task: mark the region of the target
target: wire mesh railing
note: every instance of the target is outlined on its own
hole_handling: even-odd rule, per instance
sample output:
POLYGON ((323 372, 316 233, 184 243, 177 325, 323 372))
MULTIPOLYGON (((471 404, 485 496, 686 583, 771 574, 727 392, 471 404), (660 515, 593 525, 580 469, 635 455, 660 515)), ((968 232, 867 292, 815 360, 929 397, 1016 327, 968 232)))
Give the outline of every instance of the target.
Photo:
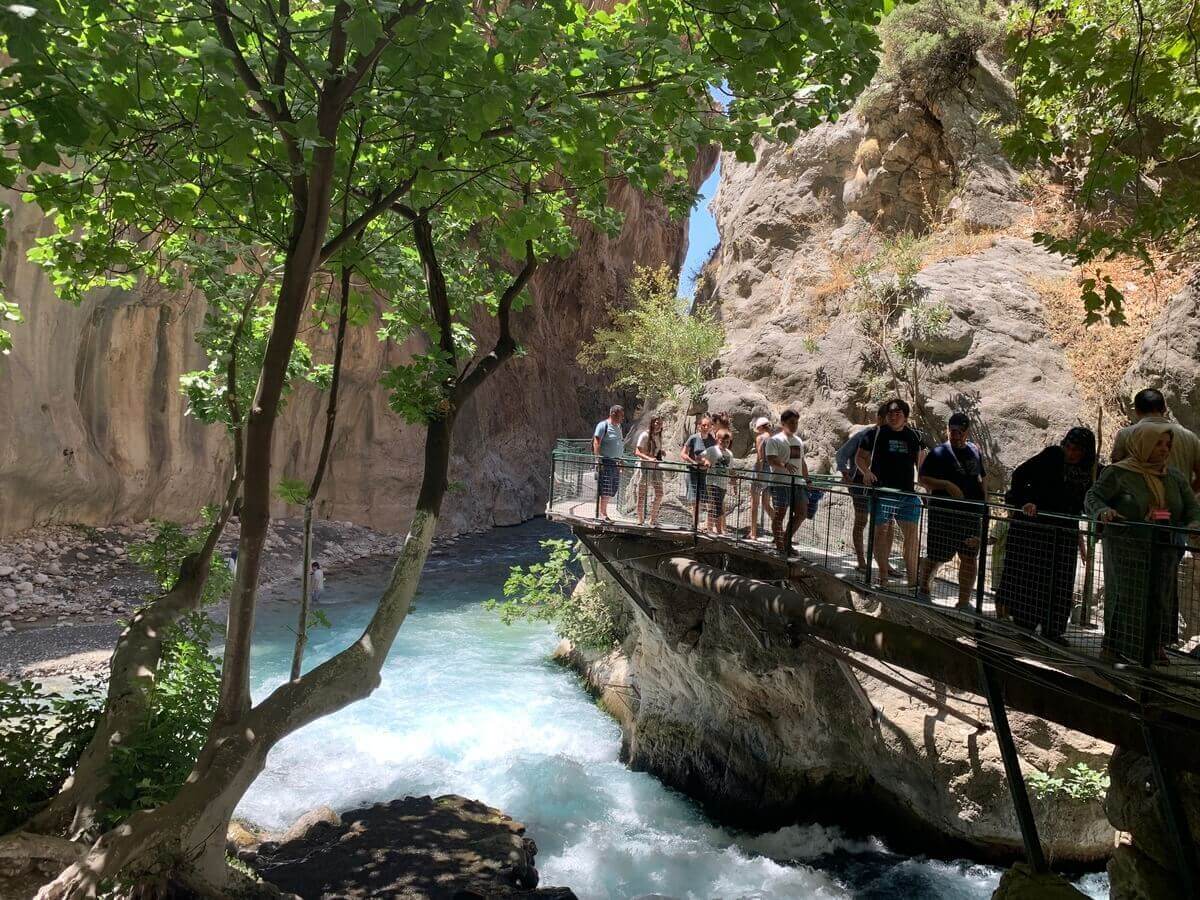
MULTIPOLYGON (((569 443, 554 452, 549 514, 700 537, 812 565, 907 602, 947 610, 966 619, 994 620, 1070 652, 1118 663, 1148 666, 1200 656, 1200 566, 1190 550, 1191 531, 1153 523, 1109 522, 1039 512, 1033 516, 994 502, 972 502, 849 484, 830 476, 799 477, 738 467, 706 469, 665 461, 656 463, 628 458, 600 460, 569 443)), ((1200 677, 1200 665, 1185 670, 1200 677)))

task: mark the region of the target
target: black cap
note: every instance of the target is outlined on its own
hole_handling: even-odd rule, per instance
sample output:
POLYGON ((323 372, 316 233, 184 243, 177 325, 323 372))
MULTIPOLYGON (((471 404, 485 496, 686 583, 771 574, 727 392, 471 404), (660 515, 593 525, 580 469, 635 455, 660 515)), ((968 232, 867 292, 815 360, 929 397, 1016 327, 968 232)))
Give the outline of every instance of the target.
POLYGON ((969 430, 970 426, 970 419, 965 413, 959 412, 955 412, 950 417, 948 421, 948 427, 958 429, 969 430))

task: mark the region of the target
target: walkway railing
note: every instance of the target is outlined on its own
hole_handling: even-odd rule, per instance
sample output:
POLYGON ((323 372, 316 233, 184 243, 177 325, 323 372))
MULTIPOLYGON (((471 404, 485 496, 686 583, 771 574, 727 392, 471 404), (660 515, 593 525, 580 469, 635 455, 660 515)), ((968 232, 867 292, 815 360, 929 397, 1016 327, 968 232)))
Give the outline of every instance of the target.
MULTIPOLYGON (((818 568, 905 601, 942 608, 957 616, 1000 621, 1069 652, 1102 658, 1109 662, 1150 666, 1169 660, 1181 664, 1175 674, 1200 674, 1186 654, 1200 646, 1200 581, 1187 530, 1146 523, 1098 523, 1085 519, 1040 513, 1033 517, 995 502, 975 503, 852 485, 830 476, 812 476, 809 481, 740 468, 706 473, 677 462, 645 466, 628 457, 599 465, 586 443, 561 443, 554 453, 549 515, 722 543, 751 555, 781 557, 818 568), (786 500, 792 490, 808 494, 809 513, 779 550, 772 536, 769 503, 786 500), (902 550, 906 532, 922 567, 931 558, 939 563, 927 592, 919 590, 919 573, 908 570, 902 550), (892 545, 879 555, 889 561, 886 577, 876 561, 878 526, 893 518, 905 520, 892 526, 892 545), (605 490, 609 523, 601 521, 601 485, 605 490), (855 533, 860 533, 864 566, 860 565, 855 533)), ((789 508, 782 522, 785 536, 796 513, 789 508)))

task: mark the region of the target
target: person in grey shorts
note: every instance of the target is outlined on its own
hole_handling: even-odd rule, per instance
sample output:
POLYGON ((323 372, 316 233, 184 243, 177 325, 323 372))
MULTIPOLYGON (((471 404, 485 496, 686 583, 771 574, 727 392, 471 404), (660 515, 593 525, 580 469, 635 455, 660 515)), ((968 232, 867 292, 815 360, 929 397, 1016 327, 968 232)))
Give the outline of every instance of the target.
POLYGON ((597 487, 599 499, 599 518, 608 519, 608 504, 610 499, 618 494, 620 479, 620 471, 618 463, 624 452, 624 436, 621 425, 624 418, 623 406, 613 405, 610 409, 608 417, 597 424, 593 436, 593 453, 597 461, 597 487))

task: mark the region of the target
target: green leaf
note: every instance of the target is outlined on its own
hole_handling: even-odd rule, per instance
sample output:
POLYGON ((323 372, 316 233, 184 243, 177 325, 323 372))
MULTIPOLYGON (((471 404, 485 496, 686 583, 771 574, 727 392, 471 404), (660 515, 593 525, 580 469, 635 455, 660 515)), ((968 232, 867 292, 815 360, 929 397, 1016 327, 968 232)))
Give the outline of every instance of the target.
POLYGON ((372 8, 364 7, 355 12, 345 26, 346 35, 352 46, 362 53, 366 53, 372 50, 376 42, 383 34, 382 24, 372 8))

